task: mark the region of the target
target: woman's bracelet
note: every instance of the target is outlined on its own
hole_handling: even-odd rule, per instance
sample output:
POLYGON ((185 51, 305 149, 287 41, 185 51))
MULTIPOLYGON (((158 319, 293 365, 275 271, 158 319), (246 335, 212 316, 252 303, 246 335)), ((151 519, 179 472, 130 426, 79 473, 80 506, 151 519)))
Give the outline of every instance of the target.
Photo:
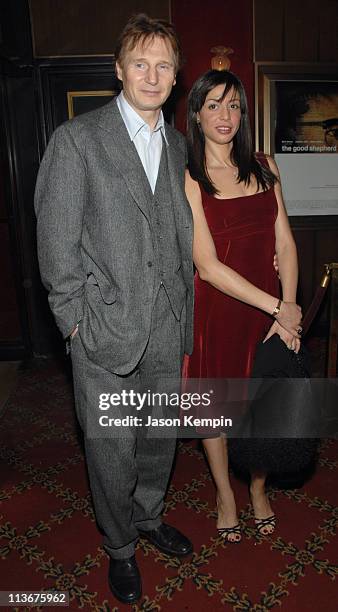
POLYGON ((272 316, 275 317, 278 315, 281 309, 282 300, 280 299, 279 299, 277 304, 272 313, 272 316))

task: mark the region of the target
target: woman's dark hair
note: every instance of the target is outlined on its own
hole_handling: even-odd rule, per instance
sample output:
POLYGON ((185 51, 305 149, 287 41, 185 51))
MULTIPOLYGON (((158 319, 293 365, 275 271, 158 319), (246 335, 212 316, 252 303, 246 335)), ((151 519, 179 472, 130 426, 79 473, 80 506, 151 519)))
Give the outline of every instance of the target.
POLYGON ((207 193, 214 195, 218 192, 210 178, 206 167, 205 148, 205 138, 197 119, 197 114, 204 104, 207 95, 214 87, 225 84, 221 101, 233 87, 240 99, 241 117, 239 129, 234 137, 231 153, 231 161, 238 169, 238 183, 243 182, 248 186, 252 174, 257 180, 257 189, 268 190, 278 179, 268 167, 261 164, 256 157, 253 150, 250 124, 249 120, 247 99, 243 85, 238 77, 229 71, 210 70, 199 77, 193 86, 189 94, 188 101, 187 128, 188 166, 191 177, 199 182, 207 193))

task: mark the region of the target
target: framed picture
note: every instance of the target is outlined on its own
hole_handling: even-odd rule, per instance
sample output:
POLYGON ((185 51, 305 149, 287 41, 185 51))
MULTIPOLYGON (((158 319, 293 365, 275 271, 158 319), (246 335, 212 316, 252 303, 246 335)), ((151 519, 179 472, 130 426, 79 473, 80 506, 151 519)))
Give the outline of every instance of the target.
POLYGON ((97 90, 95 91, 89 90, 87 91, 67 91, 68 118, 70 119, 81 114, 95 109, 109 102, 118 92, 111 90, 97 90))
POLYGON ((288 64, 257 63, 255 79, 256 93, 256 149, 274 156, 280 170, 287 209, 290 215, 338 215, 338 182, 337 178, 338 144, 338 73, 336 65, 288 64))
POLYGON ((118 87, 117 79, 114 74, 112 57, 98 58, 90 58, 58 58, 40 61, 38 71, 38 81, 40 89, 40 96, 42 104, 41 113, 42 151, 44 149, 54 130, 62 123, 85 112, 90 111, 106 103, 117 93, 118 87))
POLYGON ((309 149, 301 152, 320 152, 315 150, 310 151, 310 145, 321 144, 323 148, 322 152, 338 152, 338 71, 336 65, 286 64, 257 63, 255 83, 256 89, 256 107, 255 111, 256 127, 256 148, 270 154, 281 153, 283 146, 291 145, 291 152, 297 153, 296 146, 303 144, 304 148, 309 144, 309 149))

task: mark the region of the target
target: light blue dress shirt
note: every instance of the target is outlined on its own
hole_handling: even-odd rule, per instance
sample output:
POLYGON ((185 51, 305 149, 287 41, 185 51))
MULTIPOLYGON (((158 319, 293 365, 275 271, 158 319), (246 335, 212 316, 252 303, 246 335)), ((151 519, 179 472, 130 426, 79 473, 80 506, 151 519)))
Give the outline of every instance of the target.
POLYGON ((158 173, 162 149, 162 134, 168 146, 165 131, 165 127, 163 114, 161 110, 156 126, 153 131, 137 112, 133 109, 124 96, 123 91, 117 96, 117 104, 123 120, 125 124, 131 140, 134 143, 146 174, 152 191, 154 194, 158 173))

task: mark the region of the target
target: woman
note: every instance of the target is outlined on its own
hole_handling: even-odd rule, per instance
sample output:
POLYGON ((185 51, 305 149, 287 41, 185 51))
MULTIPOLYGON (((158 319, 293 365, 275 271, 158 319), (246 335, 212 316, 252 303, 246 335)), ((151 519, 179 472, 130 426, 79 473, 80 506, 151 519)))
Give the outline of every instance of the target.
MULTIPOLYGON (((278 170, 273 160, 261 154, 253 154, 246 96, 241 81, 232 72, 212 70, 202 75, 195 83, 189 95, 187 136, 189 161, 186 177, 186 193, 192 209, 194 221, 194 262, 197 270, 195 280, 195 331, 194 352, 185 362, 183 375, 192 378, 244 378, 250 375, 257 343, 277 333, 292 351, 299 352, 301 311, 295 302, 298 273, 296 248, 290 229, 282 197, 278 170), (279 283, 273 264, 274 252, 278 257, 279 274, 282 288, 282 302, 279 298, 279 283)), ((219 433, 218 437, 202 440, 217 490, 218 531, 228 542, 239 542, 241 538, 234 497, 229 478, 226 438, 219 433)), ((251 477, 250 491, 257 531, 262 535, 271 534, 275 527, 276 520, 265 492, 265 474, 253 473, 251 477)))

